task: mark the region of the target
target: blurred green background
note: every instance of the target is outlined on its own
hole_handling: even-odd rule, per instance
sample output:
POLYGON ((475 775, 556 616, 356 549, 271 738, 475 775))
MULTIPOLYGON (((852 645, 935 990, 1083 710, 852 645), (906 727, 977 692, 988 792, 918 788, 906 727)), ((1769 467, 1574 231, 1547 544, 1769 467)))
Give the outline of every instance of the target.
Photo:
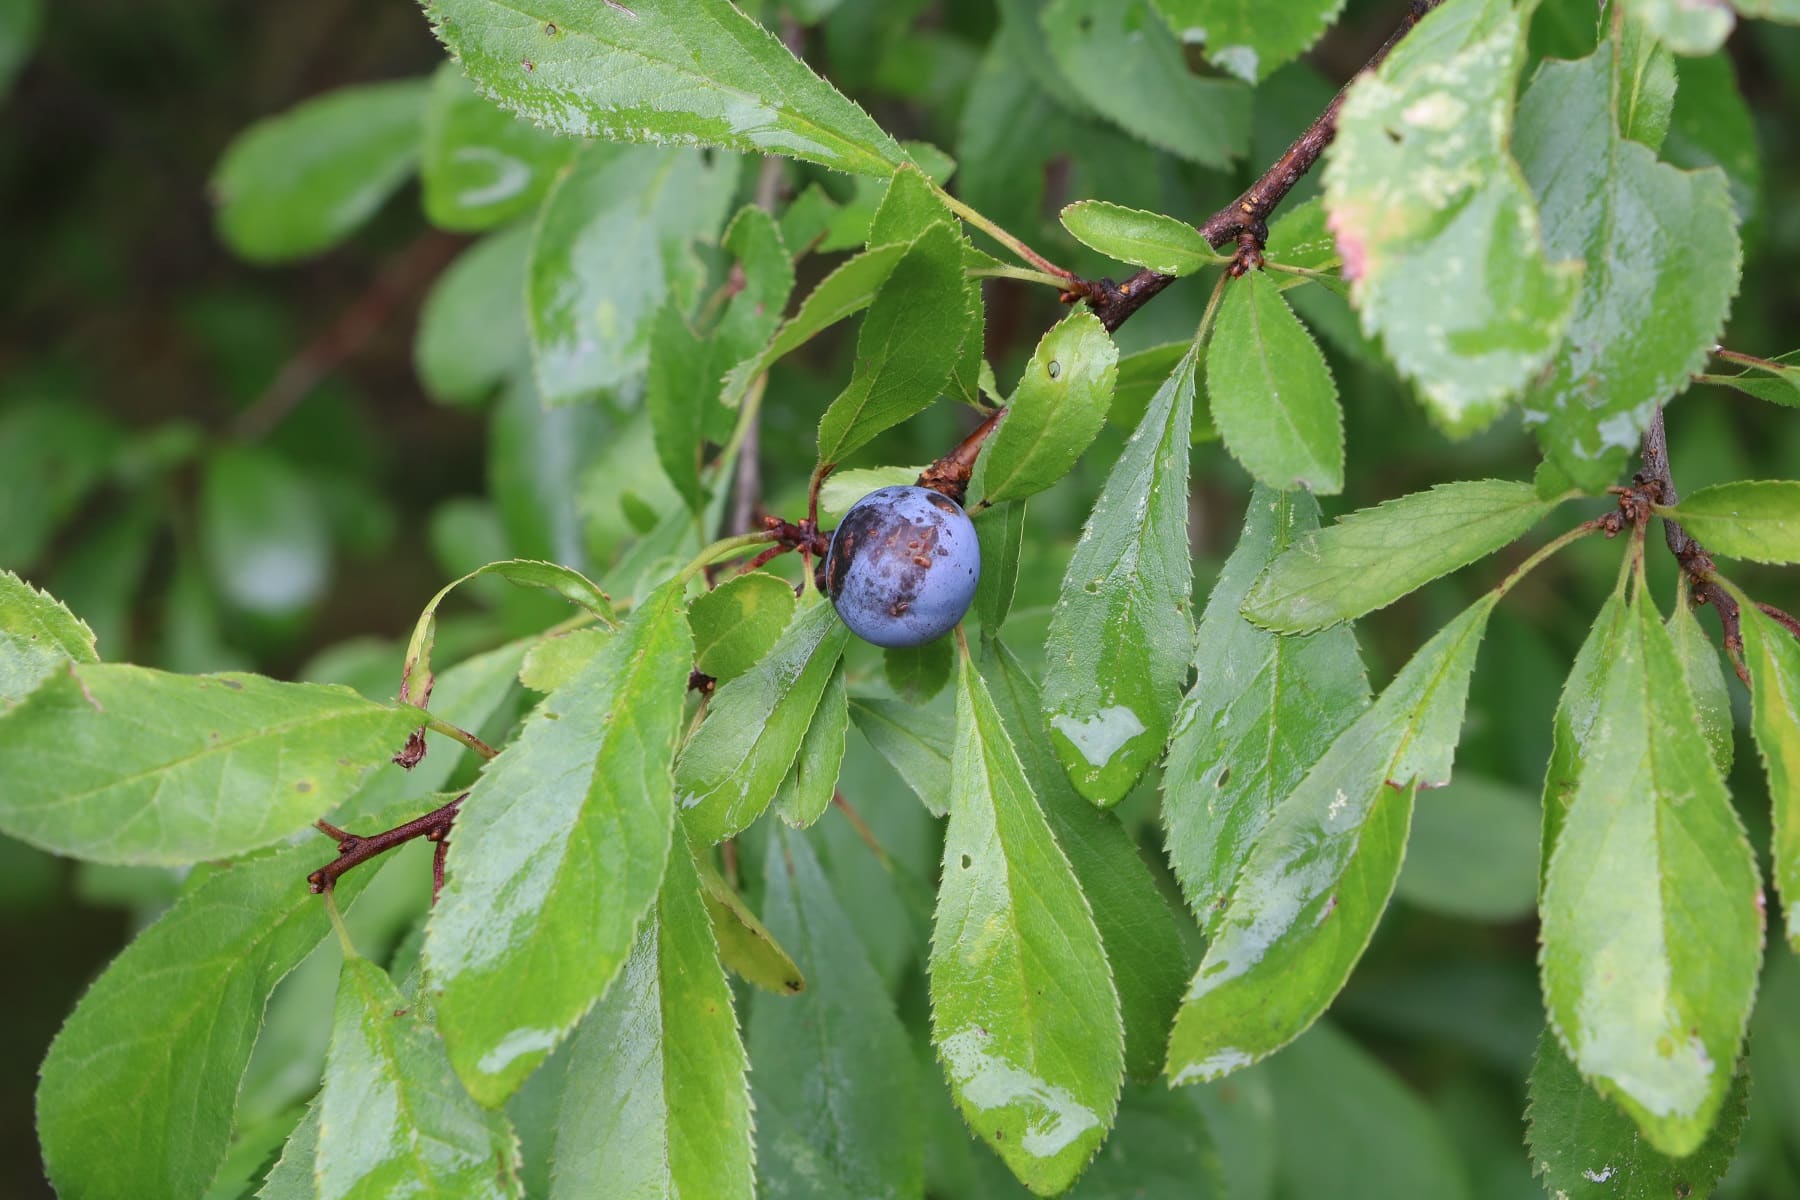
MULTIPOLYGON (((272 5, 212 0, 0 0, 0 263, 0 564, 49 589, 95 628, 102 656, 191 672, 239 667, 393 693, 403 638, 422 604, 452 575, 507 555, 550 556, 601 573, 669 500, 638 414, 618 403, 544 413, 527 390, 434 403, 413 368, 419 312, 437 277, 473 240, 430 228, 408 183, 344 244, 302 263, 260 267, 235 260, 216 235, 208 179, 228 142, 252 122, 344 84, 429 76, 444 56, 409 0, 272 5)), ((1615 572, 1621 546, 1591 540, 1528 579, 1497 615, 1478 667, 1455 785, 1422 799, 1399 898, 1332 1017, 1411 1088, 1404 1131, 1358 1129, 1353 1090, 1389 1086, 1334 1037, 1197 1097, 1222 1145, 1279 1099, 1279 1150, 1238 1138, 1239 1170, 1289 1196, 1350 1194, 1312 1171, 1382 1171, 1383 1137, 1432 1146, 1482 1200, 1539 1195, 1520 1145, 1525 1077, 1539 1029, 1533 910, 1538 794, 1560 680, 1615 572)), ((1174 163, 1120 132, 1045 105, 1000 129, 964 115, 1005 0, 843 0, 807 38, 808 58, 898 135, 931 141, 961 160, 955 184, 972 203, 1083 274, 1113 270, 1067 240, 1053 215, 1068 200, 1097 197, 1201 218, 1245 181, 1174 163)), ((1726 167, 1746 221, 1746 271, 1726 345, 1765 356, 1793 349, 1800 326, 1800 31, 1747 23, 1717 59, 1685 61, 1666 158, 1726 167)), ((0 1196, 46 1195, 30 1118, 37 1061, 82 987, 179 884, 169 872, 72 866, 0 838, 0 957, 12 966, 0 1043, 0 1196)), ((1441 437, 1359 335, 1343 302, 1310 287, 1294 298, 1324 342, 1347 407, 1350 486, 1328 515, 1456 477, 1529 477, 1537 455, 1514 419, 1464 443, 1441 437)), ((1774 945, 1753 1031, 1752 1117, 1726 1196, 1800 1197, 1800 965, 1774 945)), ((1800 477, 1800 416, 1721 389, 1696 388, 1673 405, 1668 420, 1676 480, 1686 490, 1734 478, 1800 477)), ((762 442, 768 507, 799 515, 814 421, 845 376, 853 332, 837 331, 773 377, 762 442)), ((1271 160, 1386 34, 1400 5, 1355 2, 1325 44, 1258 92, 1250 166, 1271 160)), ((1034 660, 1070 547, 1123 434, 1110 429, 1071 480, 1031 504, 1026 562, 1008 641, 1034 660)), ((251 1081, 265 1113, 305 1096, 316 1073, 329 1002, 329 964, 279 993, 251 1081)), ((1362 625, 1364 653, 1376 684, 1507 564, 1498 561, 1426 589, 1362 625)), ((1195 446, 1192 535, 1202 590, 1235 540, 1249 482, 1215 443, 1195 446)), ((479 589, 445 621, 440 661, 557 620, 556 602, 503 588, 479 589)), ((1059 311, 1054 298, 1013 283, 988 285, 988 356, 1004 386, 1059 311)), ((912 847, 928 883, 934 834, 898 781, 848 768, 845 789, 884 834, 912 847)), ((864 464, 928 462, 961 434, 967 414, 943 405, 872 446, 864 464)), ((1191 335, 1206 288, 1176 286, 1121 331, 1127 351, 1191 335)), ((1590 0, 1549 0, 1532 30, 1537 53, 1576 55, 1590 0)), ((1754 751, 1741 739, 1731 784, 1754 841, 1767 847, 1767 800, 1754 751)), ((1762 599, 1800 609, 1795 574, 1746 569, 1740 580, 1762 599)), ((1124 808, 1158 862, 1154 780, 1124 808)), ((874 937, 903 918, 851 895, 874 937)), ((399 930, 415 897, 401 898, 363 919, 399 930)), ((1651 577, 1667 609, 1674 575, 1657 550, 1651 577)), ((816 179, 847 204, 872 198, 822 173, 816 179)))

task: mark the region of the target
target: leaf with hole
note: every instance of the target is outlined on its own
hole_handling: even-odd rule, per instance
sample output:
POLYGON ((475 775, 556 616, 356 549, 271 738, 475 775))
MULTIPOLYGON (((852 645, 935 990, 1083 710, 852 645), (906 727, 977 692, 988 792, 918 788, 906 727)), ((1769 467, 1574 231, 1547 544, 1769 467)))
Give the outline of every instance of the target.
POLYGON ((1066 475, 1104 426, 1116 376, 1118 350, 1094 314, 1082 310, 1066 318, 1041 338, 1008 404, 1008 413, 984 446, 969 493, 985 504, 1021 499, 1052 486, 1066 475))

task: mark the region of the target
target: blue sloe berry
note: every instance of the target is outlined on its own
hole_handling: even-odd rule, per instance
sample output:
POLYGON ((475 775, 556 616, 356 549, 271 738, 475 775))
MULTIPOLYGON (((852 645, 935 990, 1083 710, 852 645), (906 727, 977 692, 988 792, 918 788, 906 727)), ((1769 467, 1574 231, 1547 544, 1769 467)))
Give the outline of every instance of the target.
POLYGON ((882 647, 911 647, 933 641, 956 626, 975 597, 980 569, 979 545, 971 520, 953 499, 919 486, 889 486, 868 494, 850 509, 833 534, 823 571, 824 589, 848 628, 862 639, 882 647))

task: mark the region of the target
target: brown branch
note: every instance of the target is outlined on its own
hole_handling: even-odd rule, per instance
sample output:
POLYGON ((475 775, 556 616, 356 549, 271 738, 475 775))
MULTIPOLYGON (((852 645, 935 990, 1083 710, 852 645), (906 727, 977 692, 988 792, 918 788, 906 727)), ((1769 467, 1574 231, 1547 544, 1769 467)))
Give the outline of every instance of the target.
MULTIPOLYGON (((1405 18, 1359 73, 1341 89, 1323 111, 1291 145, 1244 193, 1196 227, 1216 250, 1235 242, 1238 248, 1230 269, 1235 276, 1258 265, 1268 233, 1267 219, 1298 182, 1311 170, 1335 136, 1338 114, 1351 85, 1364 74, 1377 68, 1392 50, 1441 0, 1412 0, 1405 18)), ((1176 278, 1146 268, 1119 285, 1110 280, 1082 281, 1074 293, 1085 298, 1108 332, 1115 330, 1176 278)))
POLYGON ((433 902, 443 886, 443 869, 448 837, 461 803, 468 796, 465 792, 441 807, 394 828, 366 837, 355 835, 323 821, 317 823, 319 829, 338 842, 339 855, 336 859, 308 875, 307 880, 311 891, 316 894, 332 891, 339 878, 353 868, 405 843, 422 837, 437 844, 433 867, 433 902))
POLYGON ((284 364, 264 391, 236 417, 232 432, 239 441, 255 441, 267 435, 326 377, 361 350, 404 304, 442 269, 464 240, 436 232, 428 232, 419 236, 381 269, 365 291, 336 320, 284 364))
MULTIPOLYGON (((1675 520, 1664 516, 1663 525, 1667 546, 1691 581, 1694 605, 1713 604, 1719 613, 1726 650, 1741 674, 1742 643, 1739 604, 1719 583, 1715 564, 1704 547, 1675 520)), ((1647 490, 1656 504, 1673 507, 1680 499, 1670 469, 1663 412, 1659 405, 1644 438, 1641 452, 1642 468, 1635 476, 1638 485, 1647 490)))
POLYGON ((923 470, 917 480, 917 485, 940 493, 961 504, 965 501, 967 488, 982 446, 1006 415, 1007 409, 1003 406, 991 414, 956 447, 923 470))
POLYGON ((1800 638, 1800 619, 1771 604, 1756 601, 1756 608, 1779 623, 1797 638, 1800 638))

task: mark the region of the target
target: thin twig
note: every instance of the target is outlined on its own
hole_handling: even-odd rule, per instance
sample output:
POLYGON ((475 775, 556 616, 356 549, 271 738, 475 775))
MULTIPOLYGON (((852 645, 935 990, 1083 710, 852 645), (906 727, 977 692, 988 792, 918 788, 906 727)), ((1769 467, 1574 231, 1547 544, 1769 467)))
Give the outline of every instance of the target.
POLYGON ((339 878, 350 870, 408 842, 422 837, 439 845, 434 860, 434 902, 442 886, 444 849, 461 803, 468 796, 465 792, 439 808, 394 828, 366 837, 352 834, 323 822, 318 822, 319 828, 337 841, 339 853, 336 859, 308 875, 307 880, 311 891, 316 894, 331 891, 339 878))
POLYGON ((256 441, 268 434, 325 378, 364 347, 398 310, 444 267, 463 241, 435 231, 420 235, 380 270, 363 294, 329 326, 286 362, 265 389, 233 422, 232 436, 241 441, 256 441))
MULTIPOLYGON (((1695 605, 1713 604, 1719 613, 1726 650, 1736 664, 1741 660, 1743 646, 1738 602, 1717 581, 1716 566, 1705 548, 1674 519, 1663 516, 1663 527, 1667 546, 1691 581, 1695 605)), ((1649 491, 1654 503, 1667 507, 1677 505, 1679 496, 1670 469, 1663 412, 1659 405, 1644 438, 1641 454, 1642 468, 1636 475, 1637 484, 1649 491)))
MULTIPOLYGON (((1256 264, 1267 237, 1267 218, 1317 161, 1336 135, 1337 117, 1354 77, 1295 141, 1246 191, 1196 228, 1215 250, 1236 242, 1239 248, 1230 271, 1237 276, 1256 264)), ((1078 289, 1108 331, 1113 331, 1176 278, 1146 268, 1119 285, 1108 280, 1081 281, 1078 289)), ((1375 69, 1428 12, 1440 5, 1443 0, 1413 0, 1401 24, 1371 58, 1356 78, 1375 69)))

